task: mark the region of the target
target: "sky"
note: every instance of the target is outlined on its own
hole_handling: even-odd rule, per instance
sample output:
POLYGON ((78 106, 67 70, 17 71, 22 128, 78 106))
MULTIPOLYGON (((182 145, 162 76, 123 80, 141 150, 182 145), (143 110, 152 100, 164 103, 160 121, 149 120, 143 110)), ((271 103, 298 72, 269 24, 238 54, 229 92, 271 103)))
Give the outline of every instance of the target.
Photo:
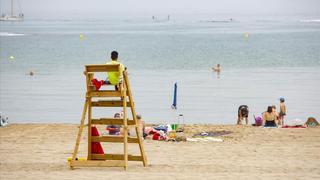
MULTIPOLYGON (((123 15, 141 15, 164 14, 226 14, 269 15, 288 15, 307 14, 316 17, 320 17, 320 0, 19 0, 22 11, 25 15, 34 17, 41 16, 72 16, 76 15, 89 16, 112 15, 116 14, 123 15)), ((10 12, 10 0, 1 0, 1 14, 10 12)), ((14 4, 18 4, 18 0, 14 0, 14 4)))

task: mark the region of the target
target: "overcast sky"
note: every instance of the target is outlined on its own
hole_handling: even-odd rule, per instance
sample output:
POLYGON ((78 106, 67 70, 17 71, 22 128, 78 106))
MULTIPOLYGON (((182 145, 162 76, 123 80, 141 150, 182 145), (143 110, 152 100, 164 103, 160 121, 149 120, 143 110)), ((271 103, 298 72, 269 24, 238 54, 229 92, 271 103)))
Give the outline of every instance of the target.
MULTIPOLYGON (((113 14, 134 14, 139 15, 162 14, 213 14, 217 13, 230 14, 260 14, 267 15, 282 14, 286 15, 307 14, 320 17, 320 0, 19 0, 22 10, 25 15, 36 17, 37 16, 52 16, 56 14, 61 15, 71 15, 75 14, 87 16, 93 16, 113 14)), ((10 10, 10 4, 11 0, 1 0, 1 13, 8 13, 10 10)), ((14 0, 15 4, 17 4, 18 0, 14 0)))

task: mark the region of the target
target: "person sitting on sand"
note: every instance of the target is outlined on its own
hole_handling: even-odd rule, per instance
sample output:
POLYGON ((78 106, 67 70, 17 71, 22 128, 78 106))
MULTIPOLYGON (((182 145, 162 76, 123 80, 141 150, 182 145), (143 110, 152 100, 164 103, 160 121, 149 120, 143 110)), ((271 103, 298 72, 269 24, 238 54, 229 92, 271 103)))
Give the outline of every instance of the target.
POLYGON ((266 127, 275 127, 277 126, 276 122, 277 118, 276 114, 273 111, 272 106, 268 106, 267 111, 263 113, 263 125, 266 127))
POLYGON ((213 71, 220 73, 221 69, 221 68, 220 64, 217 64, 216 67, 211 68, 213 69, 213 71))
POLYGON ((240 107, 239 105, 238 112, 238 117, 237 124, 240 125, 242 124, 242 120, 245 119, 246 123, 247 126, 248 124, 249 110, 247 105, 241 105, 240 107))
POLYGON ((285 99, 284 98, 280 98, 280 106, 279 119, 279 123, 280 125, 284 125, 284 117, 286 114, 286 108, 285 103, 284 105, 285 99))
POLYGON ((314 127, 319 126, 319 124, 317 120, 313 117, 309 117, 304 125, 308 127, 314 127))
MULTIPOLYGON (((108 125, 106 128, 106 129, 109 133, 109 135, 119 135, 120 133, 120 126, 116 125, 108 125)), ((114 116, 115 119, 121 119, 121 117, 120 113, 115 113, 114 116)))

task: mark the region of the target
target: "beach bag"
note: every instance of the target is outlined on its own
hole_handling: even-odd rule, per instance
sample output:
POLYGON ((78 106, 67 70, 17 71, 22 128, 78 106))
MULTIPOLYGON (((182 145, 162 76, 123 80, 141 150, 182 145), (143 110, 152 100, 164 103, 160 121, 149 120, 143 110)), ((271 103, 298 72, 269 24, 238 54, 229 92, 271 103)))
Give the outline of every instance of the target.
POLYGON ((155 140, 159 140, 160 134, 158 133, 154 133, 152 139, 155 140))
POLYGON ((108 126, 107 126, 106 130, 110 131, 109 132, 109 135, 119 135, 120 133, 120 127, 112 125, 108 126))
POLYGON ((254 115, 255 122, 255 126, 262 126, 263 120, 261 116, 260 116, 255 117, 254 115))

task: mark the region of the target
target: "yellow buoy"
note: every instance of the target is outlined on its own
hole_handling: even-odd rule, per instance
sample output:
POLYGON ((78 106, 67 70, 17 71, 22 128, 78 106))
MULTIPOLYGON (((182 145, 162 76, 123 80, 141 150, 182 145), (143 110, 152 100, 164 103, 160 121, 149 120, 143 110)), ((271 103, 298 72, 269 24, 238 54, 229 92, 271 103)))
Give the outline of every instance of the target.
POLYGON ((247 38, 249 38, 249 33, 244 33, 244 37, 247 38))
POLYGON ((14 60, 15 58, 15 57, 11 55, 10 57, 9 55, 9 60, 14 60))
POLYGON ((81 33, 79 36, 81 41, 82 40, 85 38, 84 34, 81 33))

